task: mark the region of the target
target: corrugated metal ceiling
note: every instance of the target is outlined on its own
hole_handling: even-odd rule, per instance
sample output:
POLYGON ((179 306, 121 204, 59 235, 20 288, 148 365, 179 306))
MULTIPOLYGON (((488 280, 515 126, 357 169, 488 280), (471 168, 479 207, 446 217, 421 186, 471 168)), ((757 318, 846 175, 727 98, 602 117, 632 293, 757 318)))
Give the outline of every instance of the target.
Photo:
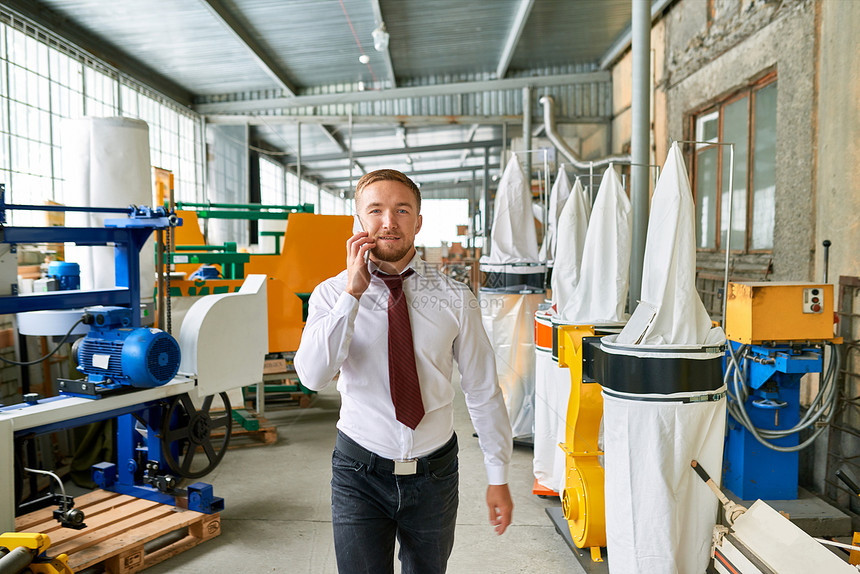
MULTIPOLYGON (((49 26, 56 33, 99 48, 121 70, 127 62, 200 101, 237 100, 247 101, 284 96, 391 88, 385 53, 375 51, 371 35, 378 23, 373 11, 376 2, 390 34, 389 50, 397 87, 494 80, 508 39, 518 24, 516 16, 520 0, 14 0, 8 6, 49 26), (362 52, 370 58, 366 65, 358 61, 362 52)), ((504 74, 509 78, 591 72, 630 23, 631 0, 534 0, 504 74)), ((251 140, 292 154, 298 150, 298 131, 296 124, 267 122, 263 114, 389 115, 514 117, 522 114, 522 98, 519 90, 489 90, 475 94, 420 97, 345 105, 327 105, 298 110, 261 109, 252 125, 251 140)), ((338 153, 351 143, 355 151, 408 147, 501 139, 499 120, 474 130, 471 125, 406 127, 404 138, 396 125, 354 124, 351 138, 344 118, 334 118, 328 126, 304 125, 301 142, 303 156, 338 153)), ((610 114, 611 94, 607 81, 588 84, 541 88, 540 94, 554 93, 563 117, 600 120, 610 114)), ((457 151, 410 153, 412 170, 448 169, 461 164, 483 163, 483 150, 457 151)), ((348 159, 307 164, 307 174, 319 169, 320 178, 334 178, 348 172, 348 159)), ((410 169, 405 156, 365 158, 359 162, 367 169, 392 164, 410 169)), ((447 173, 434 179, 471 179, 471 172, 447 173)), ((533 104, 536 121, 541 110, 533 104)))

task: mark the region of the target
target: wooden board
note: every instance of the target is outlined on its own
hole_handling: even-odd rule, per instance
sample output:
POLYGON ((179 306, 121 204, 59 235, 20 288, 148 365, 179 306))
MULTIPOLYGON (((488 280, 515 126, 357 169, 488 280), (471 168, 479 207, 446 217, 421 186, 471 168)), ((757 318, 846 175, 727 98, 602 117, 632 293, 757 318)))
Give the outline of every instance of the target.
POLYGON ((220 514, 205 514, 102 490, 97 490, 75 498, 75 507, 85 512, 86 529, 78 530, 62 528, 52 516, 53 508, 47 508, 16 518, 16 531, 46 533, 51 539, 50 555, 65 553, 69 556, 69 566, 75 571, 100 565, 107 572, 114 574, 133 574, 193 547, 220 534, 220 514))
MULTIPOLYGON (((256 430, 247 430, 234 420, 232 424, 231 435, 228 450, 258 446, 262 446, 274 444, 278 439, 277 427, 269 425, 267 420, 263 417, 253 415, 259 421, 259 428, 256 430)), ((224 433, 220 431, 212 431, 211 440, 217 444, 222 438, 224 433)), ((202 446, 197 450, 202 451, 202 446)))

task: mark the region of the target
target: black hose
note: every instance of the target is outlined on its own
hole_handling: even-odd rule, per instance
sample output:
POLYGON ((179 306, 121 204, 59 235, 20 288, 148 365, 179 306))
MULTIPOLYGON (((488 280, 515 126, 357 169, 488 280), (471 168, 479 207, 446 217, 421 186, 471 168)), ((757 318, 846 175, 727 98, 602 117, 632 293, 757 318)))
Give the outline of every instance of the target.
POLYGON ((20 366, 31 366, 43 362, 55 354, 67 340, 76 327, 83 322, 83 317, 74 323, 54 349, 46 355, 32 361, 20 362, 7 359, 0 357, 0 361, 8 364, 20 366))

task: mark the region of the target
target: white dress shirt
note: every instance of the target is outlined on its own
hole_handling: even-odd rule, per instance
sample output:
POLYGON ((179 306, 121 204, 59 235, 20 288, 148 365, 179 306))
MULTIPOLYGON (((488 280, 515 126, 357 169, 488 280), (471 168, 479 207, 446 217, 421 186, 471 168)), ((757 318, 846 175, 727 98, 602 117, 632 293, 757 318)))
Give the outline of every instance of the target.
MULTIPOLYGON (((416 363, 425 415, 415 430, 397 422, 389 388, 388 357, 388 289, 382 280, 372 275, 370 285, 359 300, 346 292, 347 270, 320 284, 311 295, 307 321, 294 363, 302 384, 313 390, 322 390, 340 372, 337 384, 342 400, 338 428, 363 447, 385 458, 402 460, 424 456, 442 447, 453 436, 453 401, 455 393, 451 383, 453 363, 457 361, 468 410, 478 435, 490 484, 506 484, 512 448, 512 432, 496 373, 494 353, 483 327, 478 302, 467 286, 451 279, 428 266, 416 255, 408 265, 416 272, 404 280, 403 287, 409 309, 416 363)), ((371 271, 377 267, 370 261, 371 271)))

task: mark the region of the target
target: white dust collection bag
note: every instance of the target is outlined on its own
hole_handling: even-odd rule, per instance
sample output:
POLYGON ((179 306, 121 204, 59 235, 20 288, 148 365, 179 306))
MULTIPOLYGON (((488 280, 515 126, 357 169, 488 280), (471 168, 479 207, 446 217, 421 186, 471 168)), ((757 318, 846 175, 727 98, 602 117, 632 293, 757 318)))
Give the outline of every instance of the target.
POLYGON ((552 302, 557 305, 557 309, 561 310, 572 297, 580 278, 580 271, 588 224, 588 215, 581 184, 577 179, 566 203, 559 216, 558 224, 556 257, 551 279, 552 295, 552 302))
POLYGON ((712 328, 710 318, 696 290, 695 282, 696 262, 694 207, 688 176, 679 146, 676 141, 671 147, 652 198, 643 267, 641 302, 637 307, 631 320, 618 337, 619 344, 670 345, 691 345, 704 344, 712 328))
POLYGON ((573 324, 607 324, 623 322, 626 318, 624 313, 629 281, 629 267, 632 231, 631 204, 611 163, 603 176, 589 222, 584 244, 579 279, 570 297, 558 306, 559 314, 566 321, 573 324))
POLYGON ((546 261, 548 266, 552 266, 556 256, 558 241, 558 224, 559 218, 571 193, 571 187, 563 165, 559 169, 556 180, 551 189, 549 198, 546 228, 544 239, 540 249, 539 256, 539 261, 546 261))
POLYGON ((610 573, 680 574, 705 572, 709 560, 711 536, 716 521, 718 500, 692 470, 690 463, 695 458, 714 478, 721 474, 724 433, 726 421, 724 389, 705 393, 680 393, 665 396, 666 402, 615 397, 604 391, 604 448, 606 531, 610 573), (700 402, 680 402, 701 397, 708 399, 700 402))
POLYGON ((505 265, 519 263, 535 263, 539 261, 537 237, 535 227, 531 196, 525 176, 517 158, 513 156, 509 162, 496 192, 491 233, 491 246, 490 255, 481 258, 481 264, 497 265, 500 267, 492 269, 502 272, 509 272, 505 265))
POLYGON ((581 184, 578 176, 574 186, 575 188, 578 184, 578 188, 582 196, 582 199, 586 207, 586 217, 589 221, 591 216, 592 210, 592 203, 591 198, 589 194, 581 184))
POLYGON ((558 362, 552 358, 552 320, 554 313, 549 309, 535 313, 535 331, 537 335, 541 331, 547 333, 546 337, 538 336, 535 345, 535 405, 533 473, 539 485, 561 494, 564 487, 565 477, 565 455, 559 444, 565 442, 565 424, 571 387, 570 370, 566 368, 560 368, 558 362))
POLYGON ((725 338, 721 328, 711 329, 710 321, 695 289, 695 251, 694 208, 686 173, 677 144, 673 144, 653 196, 644 258, 642 300, 620 335, 602 338, 595 362, 604 398, 606 529, 610 573, 647 572, 651 574, 674 574, 705 571, 710 557, 711 536, 717 517, 718 501, 690 467, 693 458, 718 481, 721 473, 726 414, 726 400, 721 367, 725 338))
POLYGON ((534 316, 539 306, 544 300, 544 293, 501 293, 481 289, 478 294, 481 300, 482 322, 494 350, 498 377, 511 424, 514 437, 531 437, 534 432, 535 360, 534 341, 534 316))
MULTIPOLYGON (((148 125, 143 120, 115 117, 102 118, 86 117, 63 122, 63 161, 65 181, 63 203, 71 206, 124 208, 130 205, 149 206, 153 205, 148 125)), ((115 248, 107 246, 86 247, 69 244, 65 248, 66 260, 79 263, 81 273, 81 289, 86 290, 116 287, 114 262, 115 248)), ((155 254, 153 234, 140 251, 140 271, 141 301, 152 301, 154 288, 155 254)), ((67 212, 66 225, 70 227, 104 227, 104 219, 123 218, 123 214, 67 212)))

